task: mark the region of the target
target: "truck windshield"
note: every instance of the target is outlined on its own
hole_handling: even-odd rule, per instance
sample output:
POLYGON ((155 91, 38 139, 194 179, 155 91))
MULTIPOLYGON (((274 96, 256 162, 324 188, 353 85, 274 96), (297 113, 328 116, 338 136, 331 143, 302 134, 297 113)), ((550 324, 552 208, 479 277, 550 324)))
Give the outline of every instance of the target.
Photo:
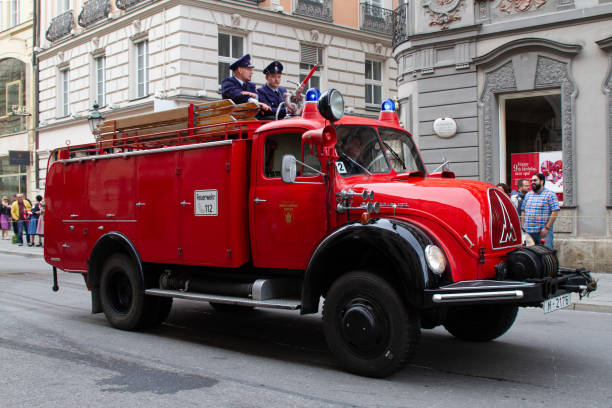
POLYGON ((424 167, 419 157, 417 148, 411 138, 405 133, 395 129, 385 128, 379 128, 380 137, 387 152, 387 156, 388 160, 395 172, 400 173, 414 171, 425 171, 424 167))
POLYGON ((350 176, 359 174, 386 173, 390 171, 390 169, 376 133, 373 128, 364 126, 342 126, 337 128, 337 143, 336 148, 339 158, 336 165, 339 174, 343 176, 350 176))

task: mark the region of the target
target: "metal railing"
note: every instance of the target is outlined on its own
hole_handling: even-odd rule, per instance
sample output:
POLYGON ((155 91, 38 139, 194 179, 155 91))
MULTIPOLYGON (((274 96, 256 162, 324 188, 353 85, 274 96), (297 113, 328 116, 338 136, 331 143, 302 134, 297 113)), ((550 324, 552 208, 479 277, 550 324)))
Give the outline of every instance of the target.
POLYGON ((123 10, 125 10, 132 6, 137 4, 149 0, 116 0, 115 3, 117 8, 123 10))
POLYGON ((295 0, 294 14, 318 19, 330 22, 334 21, 333 20, 333 0, 295 0))
POLYGON ((393 33, 393 10, 387 9, 366 3, 360 3, 360 10, 361 30, 369 31, 391 36, 393 33))
POLYGON ((73 10, 69 10, 53 18, 46 32, 46 39, 52 42, 56 41, 61 38, 70 34, 75 24, 73 10))
POLYGON ((105 18, 109 15, 111 7, 110 0, 88 0, 83 3, 81 12, 78 17, 78 23, 80 26, 85 28, 105 18))
POLYGON ((410 34, 409 7, 409 3, 406 3, 396 8, 393 12, 393 29, 392 46, 395 47, 409 38, 410 34))

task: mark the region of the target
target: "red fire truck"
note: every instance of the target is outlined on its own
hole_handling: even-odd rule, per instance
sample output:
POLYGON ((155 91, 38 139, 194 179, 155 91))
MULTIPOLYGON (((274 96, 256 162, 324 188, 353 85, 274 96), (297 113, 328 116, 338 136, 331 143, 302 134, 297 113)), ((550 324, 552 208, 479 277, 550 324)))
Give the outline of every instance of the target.
POLYGON ((182 109, 185 122, 166 120, 158 112, 155 127, 134 124, 142 117, 104 123, 97 143, 54 150, 47 169, 45 259, 54 269, 54 289, 57 289, 57 269, 82 274, 91 293, 93 313, 104 312, 111 325, 122 330, 144 329, 160 323, 169 315, 173 298, 210 302, 216 309, 273 308, 295 310, 303 314, 318 313, 321 298, 323 326, 328 345, 347 371, 382 378, 401 368, 415 351, 421 330, 442 325, 453 335, 463 340, 484 341, 496 338, 511 328, 519 307, 543 307, 546 313, 569 305, 571 291, 583 296, 597 288, 588 271, 559 268, 556 253, 540 245, 524 244, 519 217, 508 197, 488 183, 456 179, 452 171, 427 172, 413 139, 399 124, 392 101, 385 101, 378 119, 343 115, 344 103, 341 93, 331 89, 317 100, 317 92, 309 92, 300 116, 274 121, 257 121, 229 101, 212 106, 193 105, 182 109))

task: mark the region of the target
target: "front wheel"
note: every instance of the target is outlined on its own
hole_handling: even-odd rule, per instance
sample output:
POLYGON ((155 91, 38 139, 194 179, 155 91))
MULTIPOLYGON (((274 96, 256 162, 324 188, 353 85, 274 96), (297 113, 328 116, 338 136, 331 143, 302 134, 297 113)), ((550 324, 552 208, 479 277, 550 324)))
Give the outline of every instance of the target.
POLYGON ((328 346, 348 371, 361 375, 373 377, 386 377, 402 368, 414 353, 420 334, 418 315, 404 304, 390 284, 378 276, 367 272, 351 272, 337 279, 332 285, 327 294, 323 310, 323 326, 328 346))
POLYGON ((492 340, 504 334, 513 324, 516 318, 518 311, 518 307, 510 305, 473 305, 469 306, 458 306, 452 307, 448 310, 446 320, 444 324, 445 329, 454 336, 462 340, 473 341, 487 341, 492 340))

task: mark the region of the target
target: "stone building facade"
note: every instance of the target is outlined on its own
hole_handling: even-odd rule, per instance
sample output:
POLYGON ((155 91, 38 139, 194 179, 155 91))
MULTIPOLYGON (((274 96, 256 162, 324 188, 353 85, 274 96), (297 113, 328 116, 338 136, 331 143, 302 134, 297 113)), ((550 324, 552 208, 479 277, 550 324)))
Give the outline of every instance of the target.
MULTIPOLYGON (((459 177, 480 179, 491 183, 510 182, 518 154, 558 155, 562 173, 562 210, 555 226, 555 243, 564 266, 584 266, 599 271, 612 271, 612 76, 612 2, 605 0, 586 2, 567 0, 411 0, 395 10, 394 55, 398 63, 398 95, 407 127, 412 128, 429 168, 436 168, 444 157, 451 162, 450 167, 459 177), (457 125, 456 135, 442 138, 435 132, 433 124, 436 118, 452 117, 457 125)), ((542 169, 548 171, 549 164, 542 163, 542 169)))
POLYGON ((302 79, 314 63, 321 66, 309 84, 323 89, 336 88, 344 94, 346 105, 356 114, 377 115, 381 100, 396 97, 396 66, 391 47, 393 0, 368 1, 364 3, 333 0, 268 0, 264 1, 172 0, 70 0, 64 2, 46 1, 41 14, 41 51, 38 55, 40 68, 39 103, 40 116, 38 157, 41 169, 38 176, 44 189, 45 170, 49 152, 56 147, 86 143, 94 140, 87 122, 93 103, 97 103, 105 118, 111 119, 220 98, 219 85, 224 76, 229 75, 228 64, 243 53, 250 53, 255 66, 253 81, 260 86, 266 82, 262 69, 274 59, 284 63, 283 87, 296 89, 292 83, 302 79))
POLYGON ((18 193, 25 193, 31 200, 36 189, 35 165, 30 154, 35 148, 33 107, 36 89, 33 77, 32 64, 33 42, 33 1, 2 1, 0 5, 0 194, 9 196, 18 193))

